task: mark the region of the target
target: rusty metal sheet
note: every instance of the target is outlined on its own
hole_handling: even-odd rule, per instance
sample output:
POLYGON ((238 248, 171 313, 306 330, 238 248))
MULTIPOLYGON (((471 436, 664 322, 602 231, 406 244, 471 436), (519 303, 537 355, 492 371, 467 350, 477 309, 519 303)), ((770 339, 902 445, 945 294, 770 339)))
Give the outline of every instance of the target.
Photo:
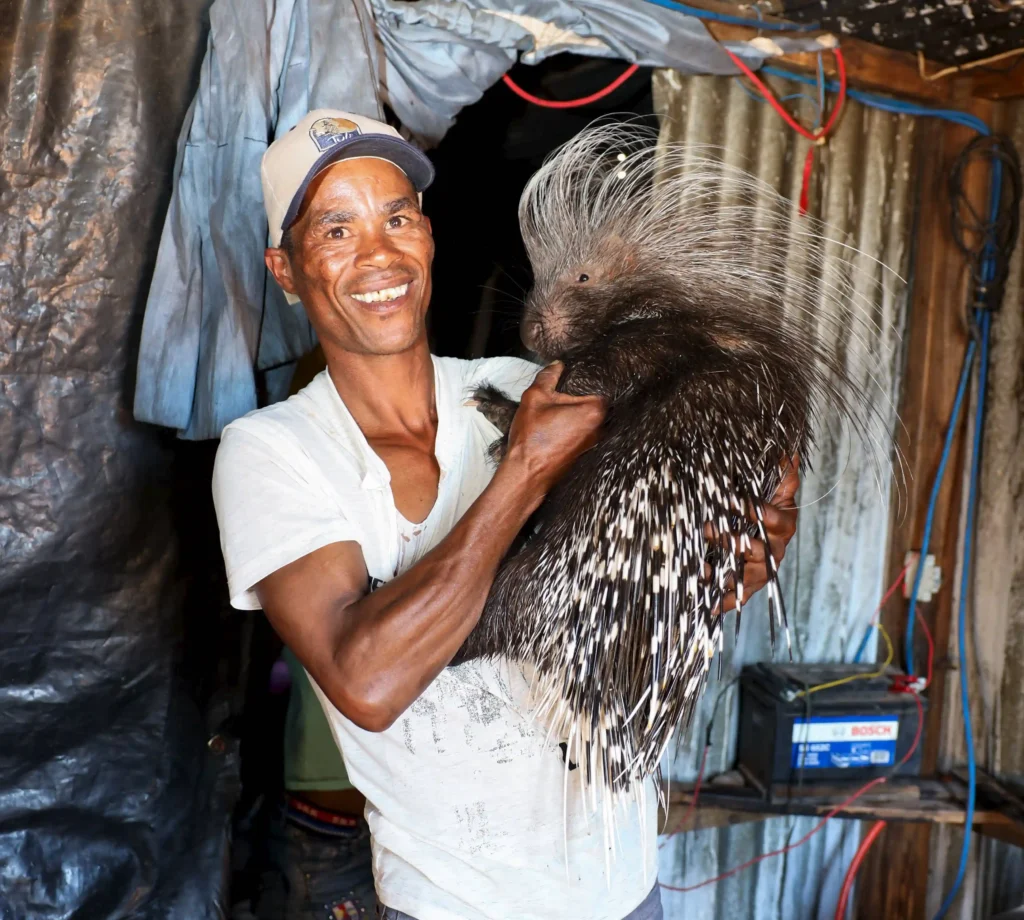
MULTIPOLYGON (((880 597, 884 570, 891 487, 873 477, 869 453, 845 435, 823 438, 802 487, 800 524, 781 571, 797 660, 816 661, 850 658, 880 597)), ((915 193, 916 124, 912 118, 886 114, 850 103, 839 132, 820 153, 812 178, 811 211, 836 230, 838 238, 863 250, 866 267, 876 258, 906 277, 915 193)), ((767 106, 748 95, 738 81, 722 77, 684 77, 668 70, 654 76, 655 107, 663 121, 663 136, 670 140, 718 147, 718 155, 754 173, 795 201, 799 196, 806 141, 795 136, 767 106)), ((854 823, 834 822, 804 845, 723 881, 686 894, 662 890, 667 919, 756 917, 761 920, 824 920, 833 916, 843 874, 857 844, 859 829, 854 823)), ((816 823, 811 818, 779 818, 755 824, 683 834, 669 840, 661 853, 661 882, 685 887, 716 876, 745 861, 798 840, 816 823)), ((771 658, 761 597, 744 614, 739 640, 726 646, 722 681, 711 686, 689 736, 675 754, 670 772, 674 779, 693 779, 698 767, 705 729, 715 698, 745 663, 771 658)), ((906 291, 870 283, 861 292, 878 323, 877 337, 867 344, 879 358, 878 378, 893 403, 900 388, 902 361, 900 334, 906 322, 906 291)), ((707 771, 713 774, 731 767, 737 707, 736 689, 728 689, 718 710, 707 771)), ((812 124, 814 99, 799 101, 800 117, 812 124)), ((772 80, 780 95, 807 92, 800 86, 772 80)), ((793 250, 788 271, 807 271, 802 253, 793 250)), ((791 221, 802 220, 794 203, 791 221)), ((895 422, 891 406, 880 408, 895 422)))

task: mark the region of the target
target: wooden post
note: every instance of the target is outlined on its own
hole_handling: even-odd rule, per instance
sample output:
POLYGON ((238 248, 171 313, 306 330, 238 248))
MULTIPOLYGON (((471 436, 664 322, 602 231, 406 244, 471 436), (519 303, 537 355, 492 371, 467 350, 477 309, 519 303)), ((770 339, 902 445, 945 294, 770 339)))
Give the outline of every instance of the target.
MULTIPOLYGON (((887 585, 899 577, 906 551, 920 549, 928 503, 941 454, 968 339, 965 317, 968 278, 965 261, 951 238, 948 181, 954 159, 975 134, 969 129, 936 120, 923 126, 919 215, 909 322, 905 338, 907 351, 900 414, 903 426, 897 439, 909 468, 903 517, 891 520, 887 585)), ((956 564, 964 455, 965 405, 936 508, 930 548, 942 570, 941 590, 929 603, 917 603, 933 634, 936 651, 935 671, 928 697, 930 706, 925 728, 922 770, 925 775, 934 774, 943 718, 942 707, 952 615, 953 582, 956 564)), ((871 850, 859 874, 856 916, 862 920, 897 917, 903 920, 924 920, 929 861, 930 826, 892 824, 871 850)), ((884 608, 881 621, 901 650, 909 605, 899 591, 884 608)), ((969 195, 982 214, 987 180, 980 169, 971 174, 969 195)), ((991 122, 991 104, 982 100, 961 98, 956 106, 991 122)), ((924 674, 926 650, 921 629, 915 631, 915 669, 924 674)))

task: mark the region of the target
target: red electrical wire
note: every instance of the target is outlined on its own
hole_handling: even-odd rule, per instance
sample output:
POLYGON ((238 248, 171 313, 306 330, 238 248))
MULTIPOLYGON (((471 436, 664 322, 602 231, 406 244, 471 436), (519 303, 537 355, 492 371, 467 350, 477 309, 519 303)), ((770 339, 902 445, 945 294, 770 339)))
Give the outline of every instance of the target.
POLYGON ((727 49, 723 49, 746 77, 751 80, 767 101, 792 129, 809 140, 819 142, 828 136, 836 123, 846 99, 847 81, 845 61, 840 49, 836 48, 832 50, 836 61, 839 89, 836 104, 824 126, 816 130, 807 129, 798 122, 793 117, 778 100, 771 89, 744 63, 742 59, 727 49))
POLYGON ((896 765, 892 774, 875 778, 867 783, 845 800, 829 811, 815 826, 796 842, 753 858, 717 876, 691 886, 682 887, 659 883, 660 887, 671 891, 682 892, 690 892, 727 879, 752 866, 770 858, 790 852, 805 843, 825 826, 829 820, 873 788, 888 781, 890 777, 912 757, 920 741, 923 729, 924 716, 923 707, 917 693, 907 688, 904 692, 912 693, 917 707, 918 715, 917 729, 912 743, 906 754, 896 765))
POLYGON ((502 78, 504 83, 517 95, 529 102, 542 107, 556 109, 565 109, 579 107, 598 101, 611 93, 632 76, 638 69, 638 64, 631 64, 623 73, 604 88, 590 95, 572 100, 558 101, 542 99, 528 92, 519 86, 506 73, 502 78))
POLYGON ((872 827, 868 834, 863 838, 857 851, 847 871, 834 917, 834 920, 845 920, 848 901, 852 890, 855 877, 864 858, 875 841, 887 825, 887 821, 879 820, 872 827))
POLYGON ((887 590, 886 594, 882 598, 872 615, 871 624, 874 624, 877 620, 881 610, 904 580, 910 564, 908 562, 899 573, 897 577, 887 590))
MULTIPOLYGON (((917 621, 920 625, 925 635, 928 647, 927 667, 925 687, 930 687, 933 676, 934 652, 934 640, 928 625, 921 612, 920 607, 915 610, 917 621)), ((882 608, 903 581, 909 568, 909 562, 900 572, 895 581, 890 587, 874 612, 870 622, 872 626, 877 620, 882 608)))
POLYGON ((839 88, 837 100, 827 122, 819 129, 811 130, 804 127, 786 110, 769 87, 746 65, 741 58, 722 46, 724 51, 746 77, 750 79, 771 106, 793 130, 815 144, 808 149, 804 163, 799 203, 800 213, 805 214, 808 208, 811 175, 816 147, 824 144, 836 124, 846 99, 847 81, 845 61, 841 51, 838 47, 833 49, 839 82, 839 88))
POLYGON ((916 610, 917 620, 925 634, 928 646, 927 666, 926 687, 930 687, 933 675, 934 651, 934 641, 928 625, 920 611, 920 606, 916 610))

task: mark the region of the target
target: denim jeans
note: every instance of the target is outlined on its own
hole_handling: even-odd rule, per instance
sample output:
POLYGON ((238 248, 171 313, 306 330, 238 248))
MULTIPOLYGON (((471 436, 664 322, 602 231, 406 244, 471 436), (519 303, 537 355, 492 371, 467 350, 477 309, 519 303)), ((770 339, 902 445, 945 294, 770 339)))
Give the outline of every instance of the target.
POLYGON ((253 914, 260 920, 374 920, 378 913, 373 880, 369 830, 363 820, 353 829, 326 829, 323 833, 288 820, 283 805, 272 822, 268 843, 269 866, 262 874, 259 892, 253 903, 253 914))
MULTIPOLYGON (((653 889, 641 904, 627 915, 623 920, 663 920, 664 915, 661 902, 659 885, 655 884, 653 889)), ((406 913, 389 908, 383 908, 381 915, 382 920, 416 920, 406 913)), ((583 918, 573 918, 573 920, 583 920, 583 918)))

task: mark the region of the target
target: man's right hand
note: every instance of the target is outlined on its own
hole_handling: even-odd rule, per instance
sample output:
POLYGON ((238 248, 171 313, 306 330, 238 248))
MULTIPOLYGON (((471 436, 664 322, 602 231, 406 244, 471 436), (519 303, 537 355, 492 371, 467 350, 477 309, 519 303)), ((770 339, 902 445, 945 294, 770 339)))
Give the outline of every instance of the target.
POLYGON ((502 465, 518 466, 525 475, 524 485, 530 497, 537 505, 581 453, 595 444, 606 413, 606 402, 600 396, 571 396, 555 391, 563 369, 562 362, 556 362, 543 369, 523 395, 509 431, 508 447, 502 465))

